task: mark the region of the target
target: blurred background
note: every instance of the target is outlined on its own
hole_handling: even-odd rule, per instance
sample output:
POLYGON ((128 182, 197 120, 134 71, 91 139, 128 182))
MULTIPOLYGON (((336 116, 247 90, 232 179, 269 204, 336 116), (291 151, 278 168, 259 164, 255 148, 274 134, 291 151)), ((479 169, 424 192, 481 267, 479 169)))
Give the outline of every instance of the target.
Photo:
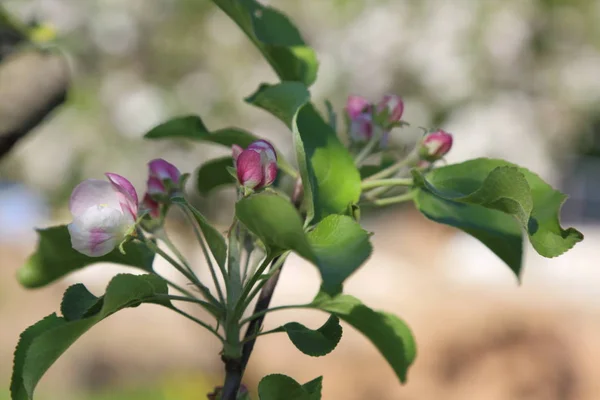
MULTIPOLYGON (((600 1, 594 0, 273 0, 265 2, 284 11, 295 21, 320 58, 320 70, 312 95, 319 106, 328 98, 341 113, 347 94, 361 94, 375 101, 388 92, 402 95, 406 104, 404 118, 415 127, 442 128, 453 133, 456 142, 447 162, 457 162, 479 156, 500 157, 527 167, 570 196, 562 212, 562 225, 578 227, 587 239, 561 258, 543 259, 528 248, 522 282, 518 283, 508 268, 480 243, 454 230, 428 222, 409 207, 393 207, 365 214, 364 227, 374 232, 375 253, 366 266, 350 279, 345 289, 373 307, 398 314, 414 329, 419 353, 406 386, 400 386, 382 358, 367 341, 347 328, 340 346, 326 358, 310 358, 299 353, 284 336, 257 342, 245 380, 254 389, 260 377, 273 372, 287 373, 302 382, 324 374, 324 399, 438 400, 479 399, 592 400, 600 398, 600 268, 600 56, 600 1)), ((57 45, 66 56, 72 80, 64 103, 0 159, 0 397, 7 400, 13 352, 21 330, 58 309, 62 291, 78 280, 100 295, 111 276, 125 269, 111 265, 95 265, 49 287, 32 291, 21 288, 14 275, 36 244, 34 228, 69 222, 67 198, 76 183, 110 171, 126 175, 142 192, 148 159, 163 157, 189 173, 206 159, 227 153, 224 149, 181 142, 144 142, 141 137, 148 129, 174 115, 199 114, 210 129, 237 125, 269 139, 291 159, 291 135, 278 120, 242 102, 262 82, 277 82, 274 74, 237 27, 208 0, 0 0, 0 4, 20 21, 50 23, 57 29, 57 45)), ((116 399, 173 400, 202 399, 223 376, 217 341, 185 320, 153 306, 144 306, 114 315, 87 334, 54 365, 38 387, 38 398, 76 400, 116 399)), ((310 300, 319 287, 317 271, 297 258, 289 259, 273 302, 277 304, 310 300)), ((202 198, 190 191, 199 207, 224 231, 234 204, 231 188, 202 198)), ((168 227, 199 270, 206 271, 185 226, 174 215, 168 227)), ((292 311, 268 316, 267 329, 295 318, 315 328, 326 319, 325 315, 292 311)), ((0 79, 0 111, 13 102, 7 79, 0 79)), ((32 64, 46 86, 59 81, 41 62, 32 64)), ((396 131, 392 140, 407 141, 418 137, 418 128, 396 131)), ((0 58, 0 75, 18 57, 19 53, 0 58)), ((29 77, 10 81, 25 88, 29 77)))

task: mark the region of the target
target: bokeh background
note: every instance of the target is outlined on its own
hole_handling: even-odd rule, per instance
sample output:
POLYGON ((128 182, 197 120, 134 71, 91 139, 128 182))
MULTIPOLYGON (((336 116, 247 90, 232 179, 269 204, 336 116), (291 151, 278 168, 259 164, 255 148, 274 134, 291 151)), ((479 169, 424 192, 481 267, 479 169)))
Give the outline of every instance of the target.
MULTIPOLYGON (((324 399, 373 399, 477 399, 594 400, 600 398, 600 270, 600 179, 600 2, 596 0, 272 0, 267 2, 291 16, 320 57, 320 71, 312 92, 319 106, 328 98, 340 112, 347 94, 361 94, 375 101, 386 92, 402 95, 406 103, 405 117, 415 128, 394 132, 393 141, 411 141, 420 133, 416 126, 449 130, 456 138, 448 163, 480 156, 501 157, 529 168, 571 196, 562 212, 562 224, 579 228, 587 239, 561 258, 543 259, 528 248, 521 284, 483 245, 457 231, 428 222, 409 207, 393 207, 364 215, 364 226, 374 232, 374 257, 345 285, 348 292, 362 298, 368 305, 398 314, 414 329, 419 353, 406 386, 399 386, 388 366, 367 341, 347 328, 340 346, 326 358, 310 358, 299 353, 283 336, 259 341, 245 377, 251 388, 267 373, 284 372, 303 382, 324 374, 324 399)), ((16 283, 15 272, 35 246, 34 228, 69 222, 66 200, 77 181, 111 171, 130 177, 139 191, 143 191, 147 160, 160 156, 175 163, 183 171, 193 172, 200 163, 227 151, 215 147, 181 142, 144 142, 141 137, 150 128, 174 115, 200 114, 210 129, 237 125, 272 140, 291 160, 291 136, 280 122, 242 102, 262 82, 276 82, 275 75, 235 25, 208 0, 2 0, 1 4, 20 20, 52 23, 58 31, 57 43, 68 59, 73 79, 67 101, 0 160, 0 399, 7 399, 13 351, 22 329, 58 309, 62 290, 80 280, 99 295, 112 275, 125 269, 111 265, 95 265, 47 288, 27 291, 16 283)), ((40 382, 39 399, 121 399, 174 400, 201 399, 222 377, 218 343, 190 323, 153 306, 144 306, 115 314, 78 341, 40 382)), ((274 304, 309 300, 318 289, 316 269, 291 257, 275 295, 274 304)), ((227 188, 203 198, 190 191, 196 203, 224 231, 231 214, 232 194, 227 188)), ((200 272, 204 266, 185 225, 174 215, 168 227, 200 272)), ((267 328, 294 318, 316 328, 326 316, 290 310, 267 317, 267 328)))

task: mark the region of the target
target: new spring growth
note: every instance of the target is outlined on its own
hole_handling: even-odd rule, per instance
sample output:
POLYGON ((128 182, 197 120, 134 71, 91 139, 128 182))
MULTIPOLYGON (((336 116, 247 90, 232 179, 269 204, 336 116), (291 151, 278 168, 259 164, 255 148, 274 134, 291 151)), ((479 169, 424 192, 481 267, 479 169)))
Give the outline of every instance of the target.
POLYGON ((274 148, 267 140, 259 140, 250 144, 245 150, 237 145, 232 145, 232 154, 237 177, 239 184, 246 189, 257 190, 269 186, 275 181, 277 174, 277 156, 274 148))
POLYGON ((401 126, 401 120, 404 110, 404 104, 401 98, 396 95, 385 95, 378 104, 376 108, 376 120, 386 132, 396 126, 401 126))
POLYGON ((426 134, 422 140, 419 149, 419 154, 422 159, 431 162, 441 159, 444 156, 450 151, 453 143, 453 138, 451 134, 443 130, 440 130, 426 134))
POLYGON ((138 198, 134 187, 125 177, 112 173, 106 173, 107 181, 92 179, 85 180, 74 189, 70 198, 69 207, 73 217, 73 222, 68 225, 68 230, 70 234, 72 247, 79 252, 91 257, 99 257, 107 254, 120 244, 126 237, 134 232, 136 218, 138 210, 138 198))

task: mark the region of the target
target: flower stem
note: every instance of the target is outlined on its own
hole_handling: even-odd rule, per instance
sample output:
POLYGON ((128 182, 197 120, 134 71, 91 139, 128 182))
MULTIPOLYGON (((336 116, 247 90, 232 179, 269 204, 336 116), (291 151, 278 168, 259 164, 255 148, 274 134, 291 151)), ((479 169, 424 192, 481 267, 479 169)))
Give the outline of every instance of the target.
POLYGON ((389 179, 373 180, 363 181, 361 184, 361 189, 366 190, 378 187, 401 186, 413 186, 413 179, 407 178, 397 178, 395 179, 389 179))
MULTIPOLYGON (((185 206, 181 205, 181 208, 184 213, 192 226, 196 238, 200 245, 209 269, 212 279, 217 291, 217 294, 222 304, 225 304, 225 299, 212 262, 205 243, 203 238, 200 232, 194 217, 191 215, 191 211, 185 206)), ((223 275, 225 282, 227 281, 225 272, 221 266, 219 266, 223 275)))
POLYGON ((363 148, 356 157, 355 160, 355 164, 357 167, 361 165, 365 160, 372 152, 375 147, 380 140, 379 134, 378 136, 374 134, 363 148))
POLYGON ((295 305, 285 305, 269 308, 264 309, 260 311, 256 312, 247 318, 243 319, 240 323, 240 325, 250 322, 254 320, 271 312, 283 310, 294 309, 306 308, 310 308, 310 304, 299 304, 295 305))
POLYGON ((372 200, 373 205, 382 206, 400 203, 412 200, 418 191, 412 191, 408 192, 401 195, 385 198, 372 200))
POLYGON ((194 283, 207 300, 212 303, 219 307, 220 307, 219 301, 211 294, 209 289, 198 280, 195 276, 188 273, 185 268, 161 249, 151 240, 146 240, 146 245, 153 250, 167 261, 183 275, 189 280, 194 283))
POLYGON ((388 167, 366 178, 364 181, 368 181, 381 179, 386 178, 392 176, 399 171, 404 167, 411 166, 415 165, 419 160, 419 155, 416 149, 411 152, 407 157, 388 167))
POLYGON ((169 307, 169 308, 190 320, 194 322, 208 330, 210 332, 214 334, 220 341, 224 343, 225 339, 220 335, 216 329, 204 322, 193 316, 174 306, 169 307))

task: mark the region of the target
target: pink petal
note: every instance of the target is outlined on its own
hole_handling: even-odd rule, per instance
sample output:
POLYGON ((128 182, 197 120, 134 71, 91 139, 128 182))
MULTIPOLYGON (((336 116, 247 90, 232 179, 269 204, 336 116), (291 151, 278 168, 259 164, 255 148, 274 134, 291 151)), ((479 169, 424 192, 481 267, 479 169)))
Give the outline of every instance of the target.
POLYGON ((147 190, 149 194, 166 194, 166 189, 164 185, 160 179, 156 177, 150 177, 147 181, 147 190))
POLYGON ((144 197, 140 206, 144 211, 148 211, 150 216, 153 218, 159 218, 160 216, 160 210, 159 203, 152 199, 152 198, 149 193, 146 193, 144 197))
POLYGON ((71 195, 69 203, 69 208, 73 216, 76 217, 82 214, 88 209, 93 206, 102 205, 109 208, 120 209, 120 205, 119 200, 111 183, 102 180, 92 179, 88 179, 76 186, 71 195))
POLYGON ((350 127, 350 136, 354 141, 359 142, 366 141, 372 137, 373 131, 373 122, 370 115, 366 114, 362 114, 352 121, 350 127))
POLYGON ((172 164, 163 159, 156 159, 148 162, 149 172, 149 176, 157 178, 161 180, 167 180, 169 179, 175 183, 178 182, 181 175, 180 171, 172 164))
POLYGON ((347 100, 346 107, 346 111, 350 118, 350 119, 354 119, 363 113, 368 112, 370 108, 370 104, 367 99, 360 96, 350 95, 347 100))
POLYGON ((93 257, 97 257, 107 254, 111 251, 124 239, 127 232, 133 225, 134 221, 129 214, 123 214, 119 208, 110 208, 97 205, 89 208, 83 213, 74 218, 72 223, 68 225, 68 230, 70 234, 72 247, 80 253, 93 257))
POLYGON ((137 215, 138 205, 138 197, 135 189, 131 183, 125 178, 120 175, 113 173, 107 173, 105 174, 113 186, 114 190, 117 192, 117 196, 123 212, 129 212, 133 217, 135 219, 137 215))
POLYGON ((247 149, 265 153, 267 160, 272 161, 277 161, 277 157, 276 152, 274 148, 271 143, 265 140, 258 140, 249 145, 247 149))
POLYGON ((277 175, 277 165, 275 162, 271 162, 266 165, 264 171, 264 182, 262 182, 261 187, 263 187, 271 185, 275 180, 277 175))
POLYGON ((387 110, 389 114, 388 113, 389 122, 396 122, 400 121, 403 114, 404 108, 404 104, 402 100, 399 96, 395 95, 385 95, 377 107, 377 112, 380 113, 387 110))
POLYGON ((232 157, 235 162, 239 156, 243 151, 244 150, 241 146, 234 144, 232 146, 232 157))
POLYGON ((261 155, 255 151, 249 150, 245 150, 238 156, 236 163, 236 167, 238 179, 240 184, 249 188, 255 188, 263 181, 263 173, 261 159, 261 155))

